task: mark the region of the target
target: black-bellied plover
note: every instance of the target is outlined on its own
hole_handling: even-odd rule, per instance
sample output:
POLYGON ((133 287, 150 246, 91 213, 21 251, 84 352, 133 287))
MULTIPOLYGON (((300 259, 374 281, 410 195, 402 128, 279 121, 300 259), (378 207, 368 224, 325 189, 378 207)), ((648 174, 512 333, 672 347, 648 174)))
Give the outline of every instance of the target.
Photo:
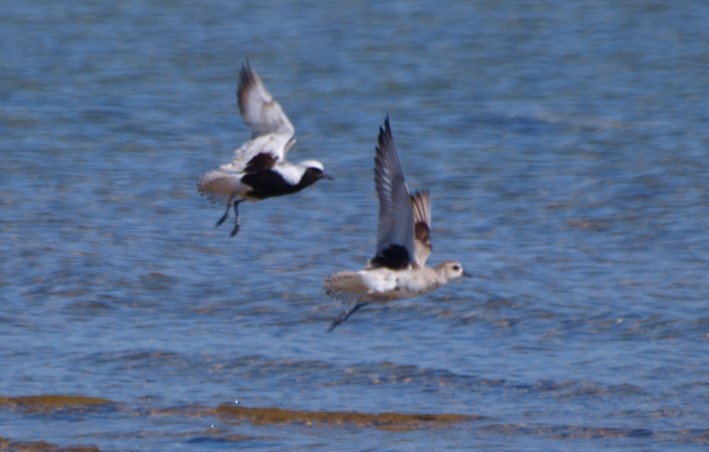
POLYGON ((252 132, 252 137, 236 150, 232 161, 204 174, 197 186, 199 192, 215 202, 226 202, 226 210, 223 216, 217 221, 216 226, 221 225, 227 218, 233 202, 236 219, 230 236, 236 235, 240 227, 238 204, 245 200, 256 201, 271 197, 293 194, 313 184, 323 178, 332 178, 324 172, 323 164, 314 160, 307 160, 294 165, 285 160, 287 153, 296 142, 294 135, 295 129, 279 104, 267 90, 259 76, 247 62, 241 69, 237 95, 239 108, 242 115, 252 132))
POLYGON ((376 256, 370 259, 366 268, 356 272, 344 271, 333 274, 324 281, 325 291, 332 297, 349 303, 348 308, 333 320, 328 331, 338 326, 357 310, 371 302, 384 302, 421 295, 436 289, 451 280, 464 276, 473 276, 464 271, 460 262, 445 261, 432 268, 425 265, 431 251, 431 215, 429 193, 424 189, 411 195, 406 185, 387 116, 384 128, 380 128, 376 150, 374 174, 379 203, 376 256))

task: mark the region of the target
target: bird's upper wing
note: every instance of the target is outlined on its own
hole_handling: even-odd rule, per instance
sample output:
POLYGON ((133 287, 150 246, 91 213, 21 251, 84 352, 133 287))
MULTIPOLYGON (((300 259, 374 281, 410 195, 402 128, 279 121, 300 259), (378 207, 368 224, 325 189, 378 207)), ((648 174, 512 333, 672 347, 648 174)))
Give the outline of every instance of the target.
POLYGON ((246 62, 240 73, 240 81, 237 93, 238 102, 241 113, 245 121, 252 130, 252 137, 275 133, 293 136, 295 129, 279 104, 268 91, 260 78, 250 65, 246 62))
POLYGON ((370 262, 370 267, 386 267, 394 269, 403 269, 415 263, 414 238, 414 215, 409 193, 397 153, 389 122, 388 116, 385 121, 384 128, 380 128, 376 150, 374 174, 375 178, 375 185, 379 201, 379 214, 377 234, 377 246, 375 256, 370 262))
POLYGON ((287 153, 296 141, 294 137, 294 128, 281 107, 268 91, 260 78, 250 64, 246 63, 241 70, 237 97, 241 115, 252 130, 252 138, 235 151, 233 160, 221 168, 237 171, 244 171, 248 172, 271 168, 276 164, 284 161, 287 153))
POLYGON ((415 257, 416 265, 420 267, 424 267, 428 258, 432 252, 431 229, 431 212, 430 199, 428 190, 420 190, 413 194, 410 199, 413 208, 414 216, 415 257))

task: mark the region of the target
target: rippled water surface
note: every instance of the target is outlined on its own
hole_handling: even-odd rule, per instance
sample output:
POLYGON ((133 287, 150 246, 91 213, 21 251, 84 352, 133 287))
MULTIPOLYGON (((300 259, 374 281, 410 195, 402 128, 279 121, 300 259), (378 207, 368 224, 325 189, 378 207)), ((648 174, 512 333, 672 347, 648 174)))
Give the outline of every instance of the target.
POLYGON ((187 448, 378 449, 494 448, 539 450, 640 449, 698 449, 709 444, 709 107, 709 6, 705 2, 427 1, 397 2, 200 2, 4 2, 0 19, 0 256, 0 447, 93 446, 106 450, 187 448), (334 271, 360 268, 373 251, 377 208, 371 172, 377 129, 389 113, 410 188, 429 187, 433 198, 433 264, 448 258, 461 260, 476 278, 456 281, 427 296, 364 309, 329 335, 328 321, 343 308, 324 294, 321 281, 334 271), (199 197, 194 185, 203 172, 223 162, 250 133, 239 117, 234 96, 238 70, 247 57, 296 125, 299 141, 291 160, 320 159, 335 177, 290 197, 242 205, 242 230, 230 240, 228 226, 213 228, 223 209, 199 197))

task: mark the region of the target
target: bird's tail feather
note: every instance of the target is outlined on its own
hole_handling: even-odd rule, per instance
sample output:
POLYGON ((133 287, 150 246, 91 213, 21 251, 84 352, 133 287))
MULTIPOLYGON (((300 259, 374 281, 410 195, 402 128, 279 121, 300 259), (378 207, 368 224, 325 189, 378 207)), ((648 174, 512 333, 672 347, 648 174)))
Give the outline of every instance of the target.
POLYGON ((334 298, 342 300, 345 294, 366 294, 368 290, 364 283, 360 274, 356 272, 343 271, 334 274, 327 278, 324 283, 324 287, 328 295, 334 298))

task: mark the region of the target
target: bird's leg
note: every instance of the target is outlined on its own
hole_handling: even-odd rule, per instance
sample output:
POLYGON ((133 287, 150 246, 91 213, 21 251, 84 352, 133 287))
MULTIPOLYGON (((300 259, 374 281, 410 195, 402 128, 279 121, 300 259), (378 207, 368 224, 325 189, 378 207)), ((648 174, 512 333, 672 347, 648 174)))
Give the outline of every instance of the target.
POLYGON ((235 224, 233 229, 230 235, 232 237, 236 235, 239 231, 241 223, 240 221, 240 217, 238 209, 238 204, 244 200, 242 199, 241 199, 234 202, 234 209, 236 217, 235 224))
POLYGON ((222 217, 218 220, 215 226, 216 227, 218 227, 227 219, 230 208, 231 210, 231 205, 233 197, 232 195, 227 202, 227 207, 225 212, 222 217))
POLYGON ((332 320, 330 327, 328 328, 328 332, 331 332, 335 328, 345 321, 355 312, 359 309, 367 305, 368 303, 355 302, 349 306, 346 310, 332 320))

